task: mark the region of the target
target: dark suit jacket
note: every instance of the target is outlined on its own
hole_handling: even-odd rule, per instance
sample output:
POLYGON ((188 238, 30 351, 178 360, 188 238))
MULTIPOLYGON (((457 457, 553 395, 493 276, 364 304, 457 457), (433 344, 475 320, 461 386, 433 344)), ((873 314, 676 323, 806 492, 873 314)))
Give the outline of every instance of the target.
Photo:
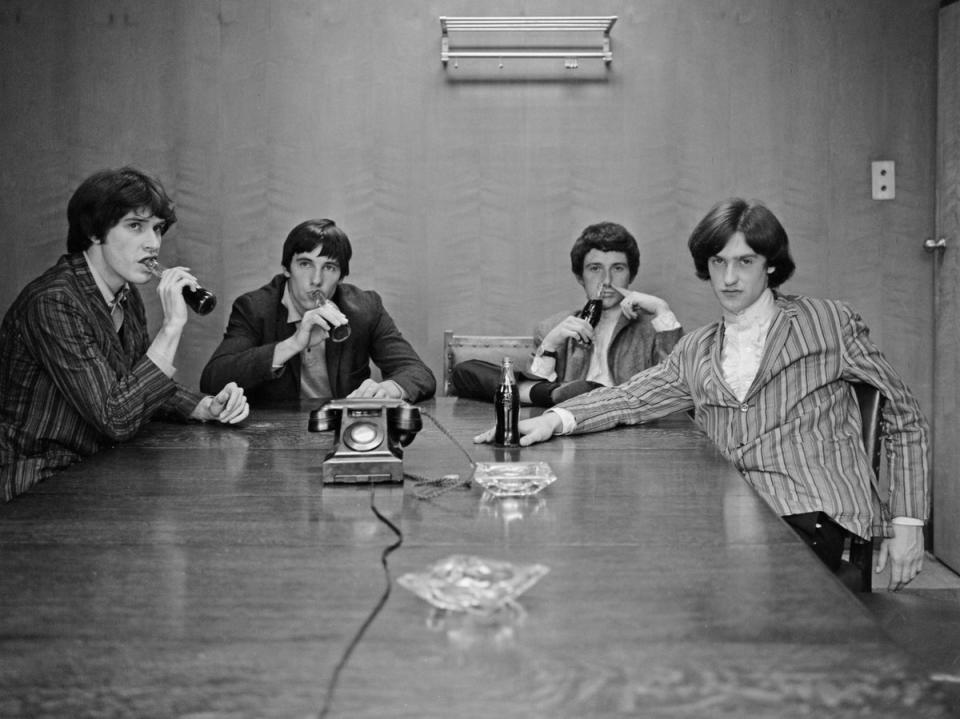
MULTIPOLYGON (((288 322, 288 312, 281 303, 286 277, 280 273, 265 286, 241 296, 234 302, 224 338, 202 371, 200 386, 215 393, 231 380, 243 387, 253 406, 300 397, 301 363, 299 354, 290 359, 283 368, 275 372, 272 368, 274 346, 294 334, 296 324, 288 322)), ((343 398, 371 376, 371 359, 381 371, 383 378, 396 382, 405 392, 407 401, 414 403, 433 397, 435 390, 435 377, 408 342, 404 339, 376 293, 347 284, 340 284, 332 300, 347 317, 351 326, 351 336, 341 343, 325 342, 327 370, 334 398, 343 398)))

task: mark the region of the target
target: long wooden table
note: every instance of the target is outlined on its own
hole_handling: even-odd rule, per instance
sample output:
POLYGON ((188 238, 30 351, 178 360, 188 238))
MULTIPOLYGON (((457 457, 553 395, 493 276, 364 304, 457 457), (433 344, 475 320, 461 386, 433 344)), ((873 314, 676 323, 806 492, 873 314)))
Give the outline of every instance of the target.
MULTIPOLYGON (((323 486, 319 471, 333 435, 307 432, 308 407, 256 411, 241 428, 153 423, 137 438, 63 471, 0 509, 0 717, 181 717, 195 719, 250 717, 745 717, 948 717, 939 693, 884 636, 861 605, 763 503, 685 415, 641 427, 555 440, 520 451, 519 459, 549 462, 559 480, 535 497, 491 499, 474 486, 435 486, 408 480, 402 486, 323 486), (524 612, 502 612, 492 618, 439 611, 395 583, 402 573, 417 572, 453 553, 548 566, 551 571, 518 600, 524 612), (371 503, 402 532, 402 545, 386 553, 398 537, 371 512, 371 503), (389 567, 391 594, 355 643, 388 586, 382 561, 389 567)), ((471 445, 472 436, 492 423, 492 406, 444 397, 424 404, 424 428, 405 452, 404 471, 421 477, 470 476, 470 462, 434 419, 478 462, 512 459, 490 446, 471 445)))

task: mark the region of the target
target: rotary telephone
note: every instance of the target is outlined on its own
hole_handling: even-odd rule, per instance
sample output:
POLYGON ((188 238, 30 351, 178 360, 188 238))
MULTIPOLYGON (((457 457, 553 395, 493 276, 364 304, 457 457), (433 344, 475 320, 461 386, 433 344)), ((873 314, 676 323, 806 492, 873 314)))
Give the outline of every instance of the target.
POLYGON ((397 399, 338 399, 310 412, 308 430, 312 432, 331 431, 336 432, 333 448, 323 461, 322 477, 323 483, 353 484, 377 482, 403 483, 402 448, 409 444, 423 427, 419 409, 397 399))

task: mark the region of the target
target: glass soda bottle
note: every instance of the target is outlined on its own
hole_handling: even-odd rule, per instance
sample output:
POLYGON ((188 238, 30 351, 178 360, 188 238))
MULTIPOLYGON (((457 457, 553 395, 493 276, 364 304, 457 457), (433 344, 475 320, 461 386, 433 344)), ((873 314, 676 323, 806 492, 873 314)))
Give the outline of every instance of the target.
MULTIPOLYGON (((217 298, 212 292, 200 286, 196 288, 188 286, 184 286, 182 293, 187 304, 193 311, 200 315, 205 315, 211 312, 215 307, 217 303, 217 298)), ((166 268, 154 257, 149 260, 144 262, 145 265, 155 277, 159 279, 166 268)))
POLYGON ((512 360, 508 357, 504 357, 501 364, 501 379, 494 398, 496 421, 494 444, 501 447, 519 447, 520 438, 518 425, 520 400, 518 387, 512 366, 512 360))
MULTIPOLYGON (((603 309, 603 305, 601 297, 602 293, 602 287, 601 287, 596 298, 589 299, 577 316, 582 319, 587 320, 591 327, 596 328, 599 322, 603 309)), ((589 341, 581 341, 580 344, 587 347, 591 344, 589 341)))

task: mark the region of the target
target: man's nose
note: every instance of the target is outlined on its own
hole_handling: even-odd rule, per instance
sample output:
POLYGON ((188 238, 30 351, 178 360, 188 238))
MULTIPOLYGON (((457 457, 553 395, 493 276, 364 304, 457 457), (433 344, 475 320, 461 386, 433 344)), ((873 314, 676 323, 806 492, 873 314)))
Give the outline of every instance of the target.
POLYGON ((737 281, 737 275, 734 267, 732 263, 724 266, 723 280, 726 285, 734 285, 737 281))

